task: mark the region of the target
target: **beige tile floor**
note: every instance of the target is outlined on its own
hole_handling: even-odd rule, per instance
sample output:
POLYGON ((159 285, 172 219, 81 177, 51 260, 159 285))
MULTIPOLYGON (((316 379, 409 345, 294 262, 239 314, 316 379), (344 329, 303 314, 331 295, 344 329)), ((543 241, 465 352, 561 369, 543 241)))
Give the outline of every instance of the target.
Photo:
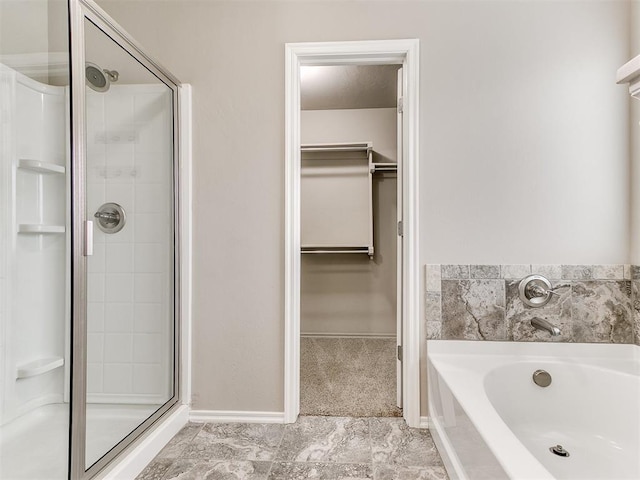
POLYGON ((295 424, 191 423, 183 428, 137 478, 140 480, 167 480, 172 479, 189 480, 214 479, 245 480, 280 479, 285 480, 306 479, 443 480, 449 479, 428 430, 408 428, 402 418, 365 418, 301 416, 295 424))

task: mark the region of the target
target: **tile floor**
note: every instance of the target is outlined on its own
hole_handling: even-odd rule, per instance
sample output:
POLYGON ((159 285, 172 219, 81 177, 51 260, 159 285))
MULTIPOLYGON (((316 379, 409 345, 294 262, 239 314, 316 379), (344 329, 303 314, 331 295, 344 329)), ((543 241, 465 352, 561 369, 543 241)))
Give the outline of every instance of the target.
POLYGON ((181 430, 137 478, 137 480, 158 480, 245 479, 250 480, 273 479, 292 480, 305 479, 444 480, 449 479, 428 430, 408 428, 402 418, 365 418, 301 416, 295 424, 276 424, 209 423, 203 424, 190 423, 181 430))

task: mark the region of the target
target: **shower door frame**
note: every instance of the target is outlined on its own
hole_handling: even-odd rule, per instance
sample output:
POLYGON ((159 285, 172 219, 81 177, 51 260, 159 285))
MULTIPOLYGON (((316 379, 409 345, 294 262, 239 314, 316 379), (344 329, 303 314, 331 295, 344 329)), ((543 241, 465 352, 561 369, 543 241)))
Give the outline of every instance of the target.
POLYGON ((181 392, 182 379, 181 374, 181 286, 180 173, 180 114, 181 110, 179 90, 181 82, 168 71, 145 53, 139 44, 126 33, 116 22, 91 0, 69 0, 71 87, 71 110, 72 114, 71 137, 71 191, 72 269, 71 288, 72 292, 71 365, 71 401, 69 463, 69 478, 76 480, 89 479, 108 465, 162 417, 175 410, 185 392, 181 392), (87 257, 91 242, 88 236, 86 202, 86 127, 85 96, 86 82, 84 72, 85 59, 84 24, 85 17, 113 41, 172 90, 173 126, 173 211, 171 230, 173 241, 174 312, 173 317, 173 395, 157 410, 90 467, 86 468, 86 444, 87 326, 87 257))

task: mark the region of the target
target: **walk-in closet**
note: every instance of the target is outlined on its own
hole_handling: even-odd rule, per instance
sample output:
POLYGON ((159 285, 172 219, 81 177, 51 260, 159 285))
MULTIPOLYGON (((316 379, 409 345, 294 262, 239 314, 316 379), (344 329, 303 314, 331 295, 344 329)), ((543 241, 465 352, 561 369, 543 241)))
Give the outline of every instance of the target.
POLYGON ((402 262, 398 248, 400 193, 398 186, 398 135, 401 131, 398 96, 399 65, 342 65, 305 67, 301 69, 301 120, 300 237, 301 244, 300 323, 301 329, 300 414, 307 415, 369 416, 399 416, 402 412, 398 391, 400 314, 397 299, 401 295, 398 267, 402 262))

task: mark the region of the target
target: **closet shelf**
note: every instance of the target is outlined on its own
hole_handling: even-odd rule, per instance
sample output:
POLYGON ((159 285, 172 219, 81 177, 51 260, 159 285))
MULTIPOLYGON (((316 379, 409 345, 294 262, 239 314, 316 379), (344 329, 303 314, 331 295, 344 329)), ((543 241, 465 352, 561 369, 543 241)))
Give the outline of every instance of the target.
POLYGON ((629 91, 631 95, 639 99, 640 99, 640 54, 618 69, 617 76, 617 84, 629 84, 629 91))
POLYGON ((60 367, 64 364, 64 359, 61 357, 52 357, 46 358, 39 359, 17 366, 16 371, 16 379, 27 378, 43 374, 60 367))
POLYGON ((19 168, 45 174, 64 174, 66 170, 64 166, 42 161, 30 159, 20 159, 18 162, 18 166, 19 168))
POLYGON ((19 224, 18 227, 18 233, 34 234, 55 233, 65 233, 65 226, 55 225, 33 224, 19 224))

